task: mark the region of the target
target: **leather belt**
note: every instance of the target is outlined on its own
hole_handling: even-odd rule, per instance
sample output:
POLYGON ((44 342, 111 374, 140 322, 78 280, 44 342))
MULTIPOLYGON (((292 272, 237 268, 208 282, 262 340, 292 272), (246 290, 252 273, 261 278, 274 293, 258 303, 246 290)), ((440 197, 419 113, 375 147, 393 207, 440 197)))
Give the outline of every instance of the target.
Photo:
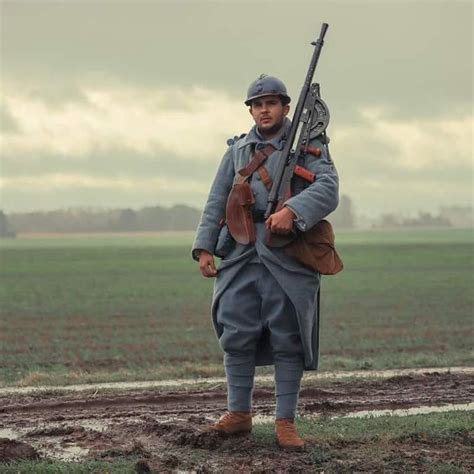
POLYGON ((265 212, 264 210, 252 209, 252 216, 253 222, 265 222, 265 216, 264 218, 265 212))

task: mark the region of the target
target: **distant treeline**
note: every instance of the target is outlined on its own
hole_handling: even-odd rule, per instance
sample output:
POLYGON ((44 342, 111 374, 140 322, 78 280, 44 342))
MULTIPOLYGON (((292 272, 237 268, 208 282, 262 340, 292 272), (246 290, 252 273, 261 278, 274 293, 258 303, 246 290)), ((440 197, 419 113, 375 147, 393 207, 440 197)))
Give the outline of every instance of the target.
MULTIPOLYGON (((166 208, 159 206, 147 207, 137 210, 128 208, 107 210, 83 208, 48 211, 40 211, 21 213, 12 213, 7 215, 0 210, 0 236, 7 237, 13 237, 15 233, 30 233, 34 232, 57 233, 96 232, 168 231, 178 231, 195 230, 199 222, 202 210, 184 205, 176 205, 170 208, 166 208)), ((331 216, 331 220, 338 227, 354 227, 351 200, 346 196, 342 196, 338 210, 331 216)))
MULTIPOLYGON (((18 233, 28 233, 123 232, 146 231, 192 231, 196 229, 202 211, 186 205, 176 205, 170 208, 158 206, 145 207, 136 211, 130 208, 108 210, 84 208, 6 214, 0 210, 0 237, 12 238, 18 233)), ((472 207, 456 206, 441 208, 439 215, 422 212, 416 218, 409 218, 394 214, 385 214, 379 217, 376 222, 364 222, 361 218, 357 218, 350 198, 346 195, 341 195, 337 210, 328 217, 336 229, 349 229, 357 227, 374 227, 383 228, 406 227, 441 227, 445 226, 466 227, 473 227, 472 207)))
POLYGON ((466 228, 473 227, 473 210, 472 206, 451 206, 447 207, 442 207, 437 215, 426 212, 420 211, 417 217, 413 218, 394 214, 384 214, 380 216, 377 222, 373 224, 373 228, 388 228, 407 227, 411 228, 418 227, 455 227, 466 228))
POLYGON ((23 233, 40 232, 56 233, 83 232, 107 232, 164 231, 173 230, 177 231, 194 230, 199 222, 201 211, 185 205, 177 205, 170 208, 165 208, 160 206, 146 207, 139 210, 127 209, 100 210, 88 209, 74 209, 47 211, 39 211, 23 213, 12 213, 7 216, 3 213, 3 228, 11 232, 23 233))
POLYGON ((391 227, 451 227, 452 225, 451 221, 446 217, 439 215, 435 216, 430 213, 424 212, 420 212, 418 217, 414 218, 406 218, 391 214, 385 214, 380 217, 380 221, 376 224, 374 224, 374 227, 380 227, 384 228, 391 227))

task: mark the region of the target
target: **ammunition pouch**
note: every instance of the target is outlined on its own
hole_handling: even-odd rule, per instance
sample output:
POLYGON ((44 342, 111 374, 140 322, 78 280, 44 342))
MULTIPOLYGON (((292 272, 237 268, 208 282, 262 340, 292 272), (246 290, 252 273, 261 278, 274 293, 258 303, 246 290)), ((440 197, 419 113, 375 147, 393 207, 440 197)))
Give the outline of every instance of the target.
POLYGON ((228 197, 226 209, 226 220, 230 233, 237 243, 246 245, 255 243, 256 239, 256 232, 255 225, 253 221, 252 210, 252 206, 256 202, 251 188, 249 184, 246 180, 241 180, 234 185, 228 197))
POLYGON ((294 258, 307 267, 324 275, 335 275, 343 269, 343 264, 335 248, 335 238, 333 229, 330 223, 326 220, 322 220, 306 232, 298 232, 296 239, 284 248, 285 253, 294 258))

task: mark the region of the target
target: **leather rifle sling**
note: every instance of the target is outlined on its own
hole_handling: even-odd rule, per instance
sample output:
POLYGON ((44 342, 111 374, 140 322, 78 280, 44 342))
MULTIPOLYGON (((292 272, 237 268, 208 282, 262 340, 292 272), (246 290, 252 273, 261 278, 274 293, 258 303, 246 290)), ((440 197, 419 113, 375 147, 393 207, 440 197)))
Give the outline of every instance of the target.
POLYGON ((252 159, 247 166, 239 170, 238 173, 239 176, 246 179, 252 175, 263 163, 276 149, 273 145, 268 144, 261 150, 255 152, 252 159))
POLYGON ((258 173, 263 183, 268 191, 270 191, 273 183, 268 171, 265 166, 261 165, 257 170, 258 173))

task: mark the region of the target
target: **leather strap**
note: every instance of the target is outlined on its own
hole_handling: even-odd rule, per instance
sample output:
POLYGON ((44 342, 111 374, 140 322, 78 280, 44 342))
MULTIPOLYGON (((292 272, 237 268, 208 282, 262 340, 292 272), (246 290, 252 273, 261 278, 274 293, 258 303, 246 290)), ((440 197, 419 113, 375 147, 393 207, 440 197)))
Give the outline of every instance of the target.
POLYGON ((263 183, 268 191, 270 191, 272 186, 273 182, 271 178, 267 169, 262 164, 257 170, 258 173, 263 183))
POLYGON ((273 145, 269 144, 262 149, 254 153, 252 159, 247 166, 239 170, 238 174, 245 178, 251 176, 262 164, 276 149, 273 145))

